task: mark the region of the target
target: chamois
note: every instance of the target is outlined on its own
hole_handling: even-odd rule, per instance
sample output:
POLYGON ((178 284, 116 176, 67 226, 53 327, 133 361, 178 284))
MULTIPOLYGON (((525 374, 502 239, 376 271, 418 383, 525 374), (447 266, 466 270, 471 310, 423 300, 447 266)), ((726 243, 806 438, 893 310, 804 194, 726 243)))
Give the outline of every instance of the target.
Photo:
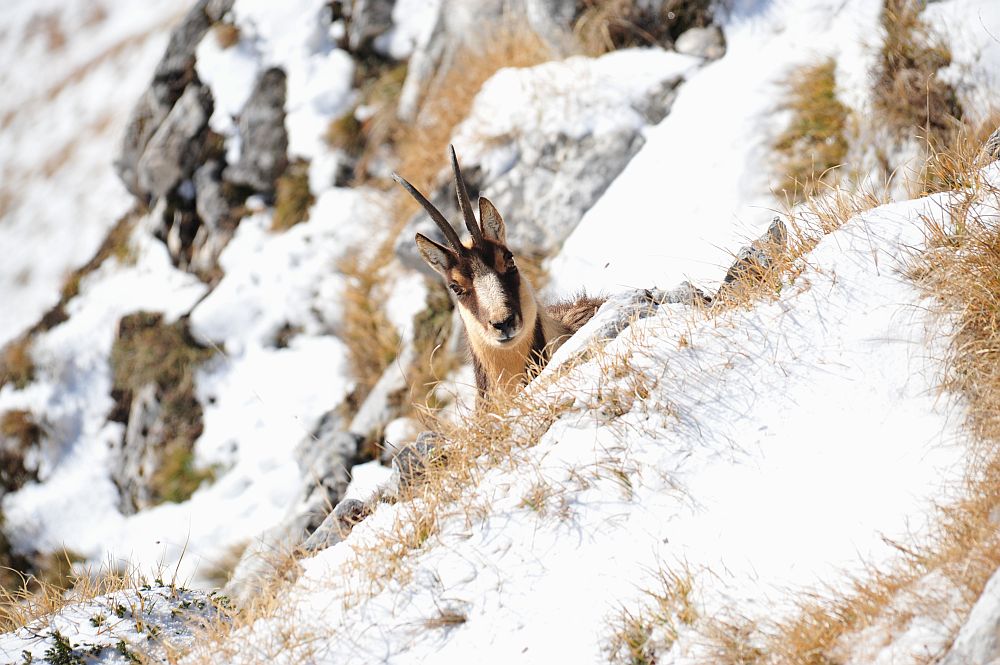
POLYGON ((480 219, 477 223, 453 145, 450 152, 459 207, 471 237, 470 244, 464 244, 442 213, 405 179, 394 173, 393 177, 427 212, 446 238, 446 247, 417 232, 415 239, 420 255, 433 270, 442 276, 451 291, 464 324, 480 397, 479 403, 500 394, 510 394, 530 379, 532 370, 543 367, 556 349, 591 318, 604 300, 582 296, 573 301, 546 306, 540 304, 528 279, 519 272, 514 256, 506 244, 506 230, 504 221, 494 205, 483 196, 478 201, 480 219))

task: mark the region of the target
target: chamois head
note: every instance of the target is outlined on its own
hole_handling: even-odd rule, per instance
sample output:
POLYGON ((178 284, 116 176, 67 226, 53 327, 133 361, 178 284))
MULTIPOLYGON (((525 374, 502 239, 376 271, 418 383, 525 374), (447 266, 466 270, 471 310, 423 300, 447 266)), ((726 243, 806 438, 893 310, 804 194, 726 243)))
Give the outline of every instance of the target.
POLYGON ((463 245, 457 233, 440 211, 409 183, 398 175, 392 175, 426 211, 439 227, 447 242, 447 246, 441 245, 418 233, 415 238, 421 256, 430 267, 442 276, 453 293, 471 340, 496 348, 514 347, 532 336, 537 316, 537 306, 529 283, 520 276, 511 251, 507 248, 504 221, 492 203, 484 197, 479 197, 480 222, 476 220, 455 152, 452 146, 450 151, 459 205, 471 237, 471 245, 463 245))

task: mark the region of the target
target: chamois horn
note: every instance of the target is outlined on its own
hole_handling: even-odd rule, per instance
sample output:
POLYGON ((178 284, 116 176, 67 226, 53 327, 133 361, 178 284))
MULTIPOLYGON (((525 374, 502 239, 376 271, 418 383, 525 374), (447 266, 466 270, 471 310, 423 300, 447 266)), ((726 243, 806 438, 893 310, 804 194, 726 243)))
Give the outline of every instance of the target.
POLYGON ((481 247, 484 243, 482 231, 475 217, 464 180, 458 162, 454 146, 449 145, 452 166, 455 177, 458 201, 464 218, 465 223, 473 239, 473 244, 481 247))
POLYGON ((396 173, 392 173, 392 178, 399 184, 421 205, 434 221, 446 238, 448 243, 455 252, 460 254, 465 250, 458 235, 454 229, 439 210, 429 201, 411 184, 396 173))

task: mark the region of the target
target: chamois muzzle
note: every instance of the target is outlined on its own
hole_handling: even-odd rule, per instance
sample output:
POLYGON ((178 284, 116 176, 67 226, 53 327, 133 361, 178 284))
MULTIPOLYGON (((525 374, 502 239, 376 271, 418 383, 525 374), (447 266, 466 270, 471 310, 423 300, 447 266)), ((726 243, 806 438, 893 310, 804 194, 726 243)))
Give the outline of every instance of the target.
POLYGON ((498 335, 497 341, 503 344, 508 343, 514 339, 520 331, 520 317, 516 314, 512 314, 502 321, 496 322, 491 322, 492 327, 497 331, 498 335))

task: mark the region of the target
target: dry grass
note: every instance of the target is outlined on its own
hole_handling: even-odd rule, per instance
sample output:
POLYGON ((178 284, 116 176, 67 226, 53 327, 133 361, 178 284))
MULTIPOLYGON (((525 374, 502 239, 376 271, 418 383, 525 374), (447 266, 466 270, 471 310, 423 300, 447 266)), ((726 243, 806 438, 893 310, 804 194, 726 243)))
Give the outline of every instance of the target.
POLYGON ((0 417, 0 492, 17 490, 30 480, 35 479, 35 471, 25 466, 25 458, 30 450, 41 442, 44 432, 43 427, 30 411, 17 409, 4 412, 0 417))
POLYGON ((0 586, 0 631, 5 632, 27 624, 40 617, 56 612, 69 603, 92 598, 123 589, 138 588, 147 581, 134 570, 124 572, 109 566, 100 571, 86 569, 79 572, 73 570, 83 559, 71 552, 63 550, 47 556, 46 565, 38 566, 43 572, 32 574, 19 574, 14 583, 0 586))
POLYGON ((215 23, 212 29, 215 38, 220 48, 225 49, 231 48, 239 42, 241 35, 239 27, 232 23, 226 22, 215 23))
POLYGON ((114 392, 124 404, 121 409, 125 414, 135 394, 148 384, 156 385, 160 411, 158 421, 162 426, 161 440, 156 442, 159 455, 159 463, 149 483, 154 503, 166 501, 180 502, 186 499, 205 481, 214 478, 212 469, 196 469, 193 464, 192 447, 202 430, 202 409, 194 395, 194 376, 196 369, 214 355, 214 350, 200 346, 190 335, 183 320, 168 325, 163 323, 161 315, 142 312, 123 317, 110 357, 114 392))
POLYGON ((643 598, 635 610, 622 606, 609 620, 610 636, 607 647, 609 662, 630 665, 656 665, 658 652, 669 650, 678 637, 682 627, 693 627, 699 620, 699 614, 693 603, 692 594, 694 588, 693 577, 687 567, 677 573, 662 565, 653 575, 657 587, 644 591, 643 598))
POLYGON ((983 147, 989 137, 1000 125, 1000 109, 991 109, 980 121, 972 121, 968 119, 956 124, 935 140, 928 142, 929 155, 919 175, 922 195, 940 191, 965 190, 976 191, 979 186, 978 168, 986 165, 987 161, 983 153, 983 147))
POLYGON ((919 0, 884 0, 881 22, 885 37, 874 73, 874 104, 880 123, 888 127, 900 139, 919 138, 941 145, 943 137, 963 115, 954 87, 937 77, 938 71, 951 64, 951 53, 947 43, 920 17, 924 3, 919 0))
POLYGON ((447 163, 447 149, 456 126, 466 118, 476 95, 487 80, 501 68, 509 67, 516 68, 533 66, 551 60, 556 54, 531 28, 521 22, 507 22, 492 26, 484 26, 482 40, 456 54, 451 67, 437 76, 433 85, 425 93, 417 121, 401 127, 396 142, 398 161, 397 170, 419 189, 425 192, 433 188, 437 176, 447 163))
POLYGON ((836 96, 836 61, 830 60, 798 69, 786 80, 786 95, 782 108, 791 113, 791 122, 788 128, 778 137, 773 146, 779 157, 778 171, 782 183, 777 193, 793 203, 815 195, 819 181, 833 184, 836 180, 836 168, 843 164, 849 147, 845 135, 849 112, 836 96))
POLYGON ((384 274, 393 255, 391 242, 385 242, 369 261, 362 258, 360 253, 349 253, 338 263, 337 270, 348 279, 343 294, 343 316, 341 326, 337 333, 348 349, 348 358, 351 376, 358 383, 353 400, 358 406, 398 354, 400 341, 399 335, 387 316, 384 303, 388 295, 384 274))
POLYGON ((299 159, 289 164, 284 173, 277 179, 275 204, 271 227, 272 231, 284 231, 308 219, 309 209, 316 200, 309 188, 309 162, 299 159))
POLYGON ((35 378, 35 366, 31 354, 31 340, 29 336, 23 336, 10 342, 3 350, 2 356, 0 356, 0 387, 10 382, 16 389, 23 389, 35 378))
POLYGON ((584 54, 595 56, 622 48, 657 45, 668 47, 687 29, 693 27, 704 27, 712 23, 712 3, 707 0, 670 0, 660 3, 647 3, 636 0, 585 0, 579 5, 583 8, 574 24, 574 34, 584 54))

